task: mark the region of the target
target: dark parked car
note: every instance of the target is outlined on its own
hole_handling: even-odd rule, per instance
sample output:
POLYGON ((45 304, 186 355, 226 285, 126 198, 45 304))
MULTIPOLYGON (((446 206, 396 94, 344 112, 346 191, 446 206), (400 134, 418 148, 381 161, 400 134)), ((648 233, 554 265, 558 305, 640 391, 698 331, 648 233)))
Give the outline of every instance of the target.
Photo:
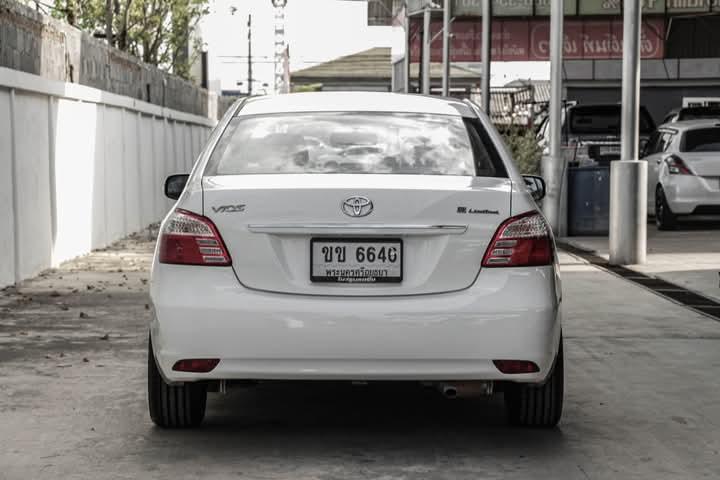
MULTIPOLYGON (((620 159, 621 104, 577 104, 563 108, 562 123, 562 144, 571 164, 578 165, 607 165, 610 161, 620 159)), ((639 128, 642 148, 649 137, 655 131, 655 123, 645 107, 640 107, 639 128)), ((548 153, 550 139, 548 126, 549 122, 545 120, 538 133, 538 141, 543 150, 544 155, 548 153)))

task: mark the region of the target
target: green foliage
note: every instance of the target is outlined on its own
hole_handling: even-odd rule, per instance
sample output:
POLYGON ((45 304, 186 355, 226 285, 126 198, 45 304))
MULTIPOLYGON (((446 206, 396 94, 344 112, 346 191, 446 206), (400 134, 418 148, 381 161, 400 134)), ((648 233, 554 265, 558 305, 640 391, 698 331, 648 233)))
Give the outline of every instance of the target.
POLYGON ((315 84, 299 85, 293 85, 292 87, 292 91, 293 93, 300 92, 314 92, 321 91, 322 89, 322 84, 320 83, 313 83, 315 84))
POLYGON ((198 49, 191 39, 191 34, 201 17, 207 13, 209 0, 55 0, 53 15, 92 34, 106 32, 107 20, 111 19, 112 37, 108 43, 139 58, 146 62, 188 79, 190 66, 194 59, 192 56, 198 49))
POLYGON ((531 128, 515 126, 512 126, 502 132, 506 144, 510 150, 516 165, 522 174, 539 175, 542 150, 539 146, 537 141, 535 132, 531 128))

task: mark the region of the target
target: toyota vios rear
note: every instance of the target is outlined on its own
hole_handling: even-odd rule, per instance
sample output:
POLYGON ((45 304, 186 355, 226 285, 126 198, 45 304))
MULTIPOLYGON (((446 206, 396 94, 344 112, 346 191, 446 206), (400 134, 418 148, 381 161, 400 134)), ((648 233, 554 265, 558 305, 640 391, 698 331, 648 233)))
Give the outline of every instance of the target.
MULTIPOLYGON (((205 413, 206 392, 247 380, 417 381, 436 386, 450 396, 470 390, 483 393, 504 392, 510 420, 523 425, 554 426, 560 418, 563 398, 563 364, 560 317, 560 288, 553 238, 522 177, 515 170, 500 137, 487 119, 470 103, 417 96, 371 93, 317 93, 253 98, 236 105, 218 125, 190 175, 169 177, 165 191, 178 201, 161 226, 152 272, 151 293, 153 312, 148 370, 149 404, 152 419, 160 426, 178 427, 199 425, 205 413)), ((544 184, 535 177, 536 194, 542 194, 544 184)))

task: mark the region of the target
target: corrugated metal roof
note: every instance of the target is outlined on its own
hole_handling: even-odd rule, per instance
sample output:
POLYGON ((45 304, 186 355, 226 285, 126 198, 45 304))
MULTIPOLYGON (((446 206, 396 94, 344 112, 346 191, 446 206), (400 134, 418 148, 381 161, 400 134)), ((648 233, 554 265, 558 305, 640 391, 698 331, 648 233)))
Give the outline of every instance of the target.
POLYGON ((525 87, 532 86, 535 91, 535 102, 548 102, 550 97, 550 82, 546 80, 527 80, 521 79, 519 80, 515 80, 506 84, 503 88, 508 87, 525 87))
MULTIPOLYGON (((291 79, 295 82, 304 83, 326 79, 385 79, 390 80, 392 74, 391 49, 384 47, 377 47, 365 51, 345 56, 307 68, 291 72, 291 79)), ((451 78, 456 79, 475 79, 480 80, 480 74, 461 65, 451 65, 451 78)), ((433 62, 430 67, 431 77, 438 80, 442 77, 442 62, 433 62)), ((410 68, 412 77, 417 77, 419 70, 419 64, 415 63, 410 68)))
POLYGON ((310 67, 293 72, 291 72, 291 78, 295 80, 333 78, 338 78, 342 77, 351 78, 358 78, 389 79, 391 76, 391 48, 379 47, 342 57, 310 67))
MULTIPOLYGON (((491 87, 491 117, 494 123, 507 125, 511 124, 526 125, 533 119, 549 100, 550 94, 550 86, 548 81, 515 80, 502 87, 491 87)), ((472 95, 473 100, 478 101, 481 93, 477 92, 472 95)))

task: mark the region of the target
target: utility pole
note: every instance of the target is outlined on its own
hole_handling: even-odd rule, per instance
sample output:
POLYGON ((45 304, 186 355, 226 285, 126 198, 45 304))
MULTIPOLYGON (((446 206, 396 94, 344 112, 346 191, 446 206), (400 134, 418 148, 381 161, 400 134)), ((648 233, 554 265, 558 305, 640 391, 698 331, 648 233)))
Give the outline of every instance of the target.
POLYGON ((430 84, 431 80, 430 64, 431 58, 431 47, 432 37, 430 29, 431 21, 431 1, 427 0, 424 6, 423 15, 423 39, 422 62, 422 93, 427 95, 430 94, 431 88, 430 84))
POLYGON ((646 262, 647 218, 647 162, 638 160, 639 136, 640 57, 641 13, 640 2, 624 1, 623 18, 624 30, 622 92, 621 154, 621 160, 611 162, 610 189, 609 259, 611 264, 617 265, 641 264, 646 262))
POLYGON ((491 18, 492 14, 491 7, 491 0, 483 0, 482 11, 482 69, 481 98, 482 108, 487 115, 490 116, 490 87, 491 65, 491 18))
POLYGON ((442 88, 442 95, 448 97, 450 90, 450 33, 451 11, 450 13, 451 4, 450 0, 444 0, 443 19, 443 65, 442 88))
POLYGON ((252 64, 252 32, 251 28, 252 24, 252 16, 250 13, 248 16, 247 28, 248 26, 248 89, 248 96, 252 96, 252 85, 253 81, 252 64))

